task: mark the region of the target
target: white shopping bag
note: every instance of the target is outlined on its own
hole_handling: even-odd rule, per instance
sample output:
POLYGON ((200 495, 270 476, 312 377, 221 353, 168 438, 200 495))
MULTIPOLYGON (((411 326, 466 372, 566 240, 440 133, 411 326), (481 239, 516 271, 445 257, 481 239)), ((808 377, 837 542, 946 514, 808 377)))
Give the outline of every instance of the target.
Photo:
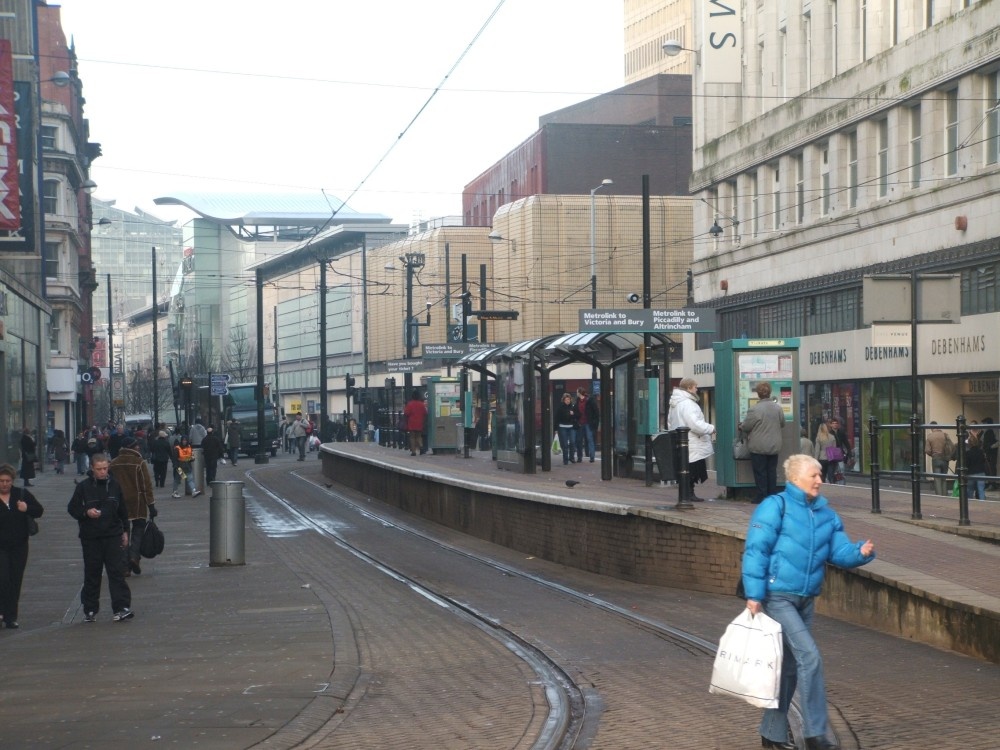
POLYGON ((753 616, 747 608, 728 625, 725 633, 720 641, 713 668, 709 693, 733 696, 760 708, 777 708, 780 685, 780 677, 783 649, 780 623, 762 613, 753 616))

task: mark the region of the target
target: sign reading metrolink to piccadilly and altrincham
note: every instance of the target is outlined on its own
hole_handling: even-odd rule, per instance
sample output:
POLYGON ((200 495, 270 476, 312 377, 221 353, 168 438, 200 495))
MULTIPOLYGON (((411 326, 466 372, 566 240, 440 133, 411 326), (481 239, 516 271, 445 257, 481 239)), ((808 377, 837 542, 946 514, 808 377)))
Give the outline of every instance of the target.
POLYGON ((581 332, 624 332, 675 333, 714 332, 716 328, 716 317, 714 309, 687 308, 670 310, 648 309, 579 309, 579 327, 581 332))
POLYGON ((499 343, 459 342, 453 342, 451 343, 429 344, 424 344, 422 348, 422 353, 424 358, 445 359, 459 359, 469 354, 494 348, 503 345, 499 343))

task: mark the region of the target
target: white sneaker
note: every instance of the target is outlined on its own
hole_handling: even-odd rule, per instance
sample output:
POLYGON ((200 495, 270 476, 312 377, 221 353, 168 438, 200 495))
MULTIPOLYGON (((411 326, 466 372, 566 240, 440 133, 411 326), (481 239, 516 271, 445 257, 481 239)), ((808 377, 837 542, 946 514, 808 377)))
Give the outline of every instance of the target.
POLYGON ((173 492, 171 496, 174 498, 180 498, 180 494, 177 492, 173 492))
POLYGON ((202 491, 198 490, 196 490, 192 493, 192 497, 196 497, 202 494, 202 491))

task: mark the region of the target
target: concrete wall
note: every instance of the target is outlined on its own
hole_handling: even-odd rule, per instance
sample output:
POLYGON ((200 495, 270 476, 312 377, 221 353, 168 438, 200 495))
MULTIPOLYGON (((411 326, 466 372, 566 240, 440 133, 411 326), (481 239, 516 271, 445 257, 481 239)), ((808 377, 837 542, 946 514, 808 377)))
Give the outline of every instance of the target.
MULTIPOLYGON (((720 594, 734 594, 737 585, 744 540, 743 534, 660 519, 655 511, 627 513, 622 505, 592 503, 593 507, 581 507, 581 502, 553 496, 509 490, 501 496, 497 488, 380 464, 377 470, 360 458, 323 451, 323 476, 366 495, 379 498, 405 511, 481 539, 557 563, 629 581, 720 594)), ((935 646, 1000 663, 1000 621, 992 614, 924 593, 862 569, 847 571, 830 567, 817 609, 823 614, 935 646)))

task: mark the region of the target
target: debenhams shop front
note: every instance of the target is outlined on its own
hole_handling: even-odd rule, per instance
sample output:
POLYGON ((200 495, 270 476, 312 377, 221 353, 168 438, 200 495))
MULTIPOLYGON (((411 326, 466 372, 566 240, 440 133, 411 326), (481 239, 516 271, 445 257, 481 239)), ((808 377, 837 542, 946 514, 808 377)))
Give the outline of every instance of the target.
MULTIPOLYGON (((912 350, 906 337, 900 344, 887 341, 883 333, 874 341, 871 328, 799 338, 800 413, 811 440, 820 422, 837 416, 855 448, 854 464, 848 470, 866 473, 870 462, 869 417, 874 416, 880 424, 908 424, 911 416, 912 350)), ((1000 420, 1000 313, 964 316, 958 324, 919 324, 916 349, 918 404, 923 400, 923 411, 917 411, 922 421, 953 425, 960 414, 970 423, 1000 420)), ((685 365, 685 375, 695 377, 703 391, 707 415, 712 419, 715 402, 726 395, 714 391, 714 363, 711 349, 695 350, 685 365)), ((880 433, 880 463, 885 468, 908 469, 910 462, 910 437, 907 429, 880 433)), ((685 337, 685 345, 693 344, 693 338, 685 337)))

